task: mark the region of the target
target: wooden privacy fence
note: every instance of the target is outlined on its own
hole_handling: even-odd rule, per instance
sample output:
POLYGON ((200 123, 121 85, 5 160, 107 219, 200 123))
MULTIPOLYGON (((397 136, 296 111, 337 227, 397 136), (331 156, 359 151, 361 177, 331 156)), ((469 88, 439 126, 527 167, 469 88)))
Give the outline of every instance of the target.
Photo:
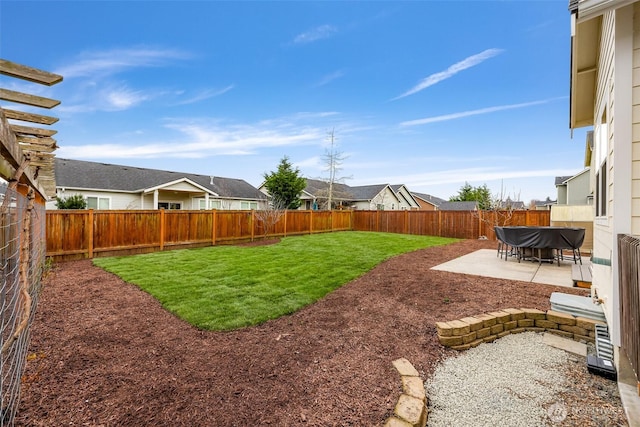
MULTIPOLYGON (((372 231, 474 239, 484 236, 495 241, 492 221, 497 221, 495 212, 411 211, 286 211, 276 218, 267 219, 264 211, 230 211, 220 210, 198 211, 132 210, 123 211, 99 210, 56 210, 47 212, 46 222, 47 238, 47 255, 55 260, 64 260, 160 251, 168 249, 206 246, 285 236, 337 231, 372 231)), ((518 211, 511 214, 508 223, 500 222, 499 225, 549 225, 549 211, 518 211)))
POLYGON ((550 222, 550 211, 483 211, 354 211, 353 230, 400 233, 469 239, 476 239, 483 236, 490 240, 496 240, 493 226, 520 226, 548 226, 550 222))
POLYGON ((286 236, 334 231, 352 230, 350 211, 284 211, 276 218, 271 220, 274 224, 269 228, 269 221, 261 219, 260 211, 232 211, 218 210, 196 211, 134 210, 121 211, 114 210, 58 210, 47 212, 46 222, 47 238, 47 256, 57 260, 65 260, 160 251, 179 248, 207 246, 286 236))
POLYGON ((640 239, 628 235, 620 234, 618 238, 618 248, 620 311, 621 348, 626 354, 634 371, 638 385, 638 390, 640 394, 640 239))

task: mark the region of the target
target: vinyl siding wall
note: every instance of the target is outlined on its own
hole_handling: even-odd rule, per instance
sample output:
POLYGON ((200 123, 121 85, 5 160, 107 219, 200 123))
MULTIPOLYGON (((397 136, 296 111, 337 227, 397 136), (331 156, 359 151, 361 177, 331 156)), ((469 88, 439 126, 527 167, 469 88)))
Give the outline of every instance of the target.
POLYGON ((632 233, 637 236, 640 236, 640 3, 634 3, 633 38, 633 69, 632 82, 633 86, 632 93, 632 101, 633 105, 632 110, 632 216, 631 223, 632 233))
MULTIPOLYGON (((614 176, 612 172, 613 164, 611 153, 614 124, 614 78, 615 11, 608 11, 603 15, 598 64, 598 70, 594 116, 595 125, 605 117, 608 132, 606 142, 608 146, 606 150, 608 187, 607 192, 607 216, 596 218, 594 223, 593 276, 592 292, 597 292, 598 297, 605 301, 603 308, 608 322, 612 321, 613 284, 611 267, 613 238, 611 225, 612 205, 611 199, 614 176)), ((600 164, 592 163, 591 168, 593 177, 600 169, 600 164)), ((603 143, 600 139, 596 138, 596 144, 603 143)), ((592 188, 596 188, 595 179, 592 183, 592 188)), ((597 156, 593 155, 592 162, 596 161, 597 156)), ((594 205, 601 202, 598 200, 594 200, 594 205)), ((595 146, 594 153, 598 150, 599 146, 595 146)))

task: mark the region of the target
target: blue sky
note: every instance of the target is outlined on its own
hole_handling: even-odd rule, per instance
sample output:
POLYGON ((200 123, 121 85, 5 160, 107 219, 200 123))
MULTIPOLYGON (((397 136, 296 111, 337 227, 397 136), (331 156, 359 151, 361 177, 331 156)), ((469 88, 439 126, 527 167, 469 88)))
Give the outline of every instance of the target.
POLYGON ((264 173, 274 170, 286 154, 306 178, 328 177, 323 158, 328 146, 328 134, 333 128, 338 149, 346 158, 339 173, 348 185, 405 184, 411 190, 449 199, 466 181, 523 200, 555 198, 554 176, 573 174, 583 169, 585 130, 570 133, 568 126, 570 46, 570 18, 566 0, 532 1, 288 2, 140 1, 1 1, 0 6, 0 58, 62 74, 65 80, 52 88, 0 78, 0 86, 62 100, 62 104, 49 113, 59 118, 57 157, 70 158, 245 179, 258 187, 264 173))

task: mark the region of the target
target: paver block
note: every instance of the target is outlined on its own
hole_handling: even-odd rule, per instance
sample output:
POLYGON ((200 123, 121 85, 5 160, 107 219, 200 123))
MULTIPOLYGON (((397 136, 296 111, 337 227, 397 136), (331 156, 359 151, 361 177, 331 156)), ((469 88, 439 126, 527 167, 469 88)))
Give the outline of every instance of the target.
POLYGON ((495 317, 487 314, 481 314, 473 317, 483 321, 483 327, 489 327, 494 325, 498 322, 497 321, 495 317))
POLYGON ((521 308, 521 309, 525 314, 525 318, 530 319, 538 320, 539 319, 546 320, 546 313, 543 311, 537 309, 533 309, 521 308))
POLYGON ((493 312, 487 313, 490 315, 496 317, 497 323, 505 323, 511 320, 511 316, 510 314, 503 311, 495 311, 497 312, 493 312))
POLYGON ((556 329, 547 329, 547 332, 557 335, 567 338, 572 339, 574 334, 556 329))
POLYGON ((525 331, 536 332, 545 332, 546 329, 543 327, 527 327, 523 329, 527 330, 525 331))
POLYGON ((436 322, 436 326, 438 335, 441 336, 450 336, 452 335, 453 327, 447 322, 436 322))
POLYGON ((504 330, 504 327, 502 323, 497 323, 499 324, 494 325, 490 328, 492 336, 493 335, 498 334, 504 330))
POLYGON ((408 360, 404 358, 400 358, 392 362, 393 365, 401 376, 414 376, 418 377, 419 373, 408 360))
POLYGON ((501 338, 505 336, 510 334, 512 332, 509 330, 505 331, 504 331, 497 334, 498 338, 501 338))
POLYGON ((452 346, 450 348, 454 350, 460 351, 464 351, 469 349, 471 348, 471 344, 469 343, 465 344, 464 344, 452 346))
POLYGON ((517 320, 514 320, 504 323, 504 330, 510 330, 514 329, 518 327, 518 322, 517 320))
POLYGON ((476 332, 477 338, 484 338, 490 335, 491 335, 491 328, 489 327, 485 327, 487 328, 483 328, 477 331, 476 332))
POLYGON ((588 335, 588 331, 585 329, 581 327, 577 326, 573 326, 562 324, 560 324, 559 327, 560 330, 573 333, 574 334, 581 335, 585 336, 588 335))
POLYGON ((492 342, 496 339, 497 339, 497 335, 490 335, 490 336, 483 338, 483 342, 487 343, 492 342))
POLYGON ((577 341, 583 341, 588 342, 595 343, 595 339, 596 338, 585 335, 574 334, 573 339, 577 341))
POLYGON ((414 376, 402 376, 402 385, 404 394, 420 399, 425 403, 426 396, 424 384, 421 378, 414 376))
POLYGON ((469 324, 459 320, 455 320, 447 322, 449 325, 453 327, 452 331, 452 335, 456 336, 468 334, 470 332, 470 328, 469 324))
POLYGON ((422 400, 403 394, 399 398, 394 411, 394 414, 399 418, 406 421, 413 426, 424 426, 426 422, 426 408, 422 400))
POLYGON ((400 419, 395 417, 391 417, 389 418, 388 418, 384 425, 384 427, 414 427, 414 426, 406 421, 400 419))
POLYGON ((463 344, 463 340, 462 336, 441 337, 439 335, 439 340, 441 344, 441 345, 449 347, 452 346, 457 345, 461 345, 463 344))
POLYGON ((558 329, 558 324, 552 321, 541 319, 536 319, 535 322, 535 326, 540 328, 553 329, 558 329))
POLYGON ((598 324, 605 324, 604 322, 593 319, 591 319, 583 317, 576 317, 576 326, 578 326, 583 328, 589 331, 595 331, 595 325, 598 324))
POLYGON ((482 339, 477 339, 473 341, 469 343, 469 344, 471 348, 476 347, 484 342, 484 340, 482 339))
POLYGON ((571 314, 548 310, 546 314, 547 320, 560 324, 568 325, 572 326, 576 325, 576 321, 575 317, 571 314))
POLYGON ((469 325, 471 333, 472 332, 482 328, 484 323, 480 320, 474 317, 466 317, 459 320, 466 323, 469 325))
POLYGON ((466 344, 477 339, 477 332, 473 331, 475 332, 471 332, 465 335, 462 335, 463 340, 463 344, 466 344))
POLYGON ((510 333, 514 334, 517 333, 526 332, 527 330, 528 329, 524 328, 518 327, 520 328, 517 328, 510 330, 510 333))
POLYGON ((534 319, 530 319, 524 318, 526 319, 521 319, 517 321, 518 323, 518 327, 533 327, 535 322, 535 320, 534 319))
POLYGON ((512 321, 516 321, 518 320, 525 319, 525 314, 522 310, 514 308, 506 308, 508 309, 503 309, 502 311, 510 314, 511 318, 512 321))

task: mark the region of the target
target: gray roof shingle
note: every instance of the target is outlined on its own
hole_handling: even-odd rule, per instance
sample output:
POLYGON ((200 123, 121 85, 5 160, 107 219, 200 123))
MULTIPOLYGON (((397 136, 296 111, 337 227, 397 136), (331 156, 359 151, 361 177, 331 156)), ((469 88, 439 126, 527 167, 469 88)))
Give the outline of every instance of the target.
POLYGON ((477 206, 478 206, 476 201, 445 201, 438 206, 438 210, 449 211, 470 211, 477 210, 477 206))
POLYGON ((258 200, 264 199, 265 195, 257 189, 242 179, 227 178, 152 169, 77 160, 56 158, 55 165, 56 187, 130 192, 134 193, 186 178, 211 191, 222 197, 243 199, 258 200))
POLYGON ((436 206, 440 206, 440 204, 441 204, 446 201, 446 200, 427 194, 423 193, 411 192, 411 194, 415 197, 413 198, 418 198, 424 201, 432 204, 436 206))

